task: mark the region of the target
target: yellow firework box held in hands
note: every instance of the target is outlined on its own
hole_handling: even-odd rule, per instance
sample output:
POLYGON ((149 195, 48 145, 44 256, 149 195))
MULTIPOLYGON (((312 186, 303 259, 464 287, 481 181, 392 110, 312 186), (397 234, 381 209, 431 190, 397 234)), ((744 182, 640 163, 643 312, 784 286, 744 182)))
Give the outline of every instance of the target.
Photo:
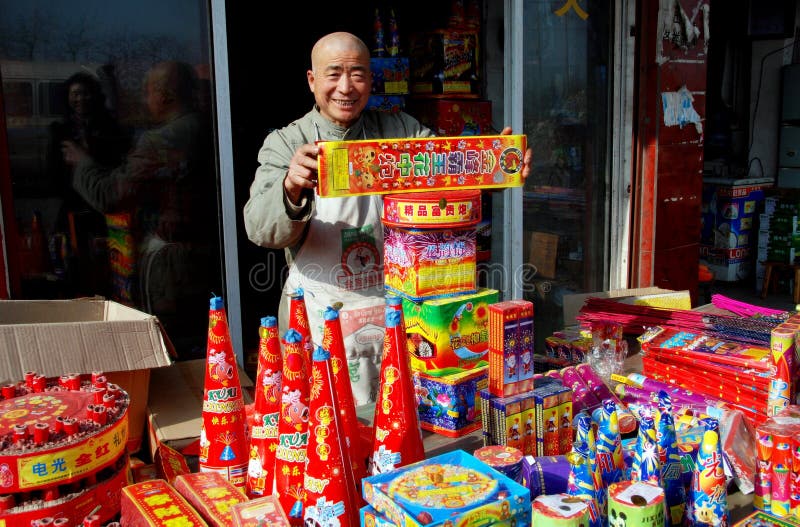
POLYGON ((526 135, 494 135, 488 136, 422 138, 319 142, 318 169, 319 178, 318 192, 321 197, 338 197, 401 192, 421 192, 440 189, 473 189, 513 187, 522 185, 523 156, 526 149, 526 135))

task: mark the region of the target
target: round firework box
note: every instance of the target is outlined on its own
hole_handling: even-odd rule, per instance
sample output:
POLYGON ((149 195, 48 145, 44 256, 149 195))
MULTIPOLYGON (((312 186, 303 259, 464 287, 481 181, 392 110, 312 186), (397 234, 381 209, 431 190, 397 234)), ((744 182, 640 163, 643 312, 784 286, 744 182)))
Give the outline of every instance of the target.
POLYGON ((662 527, 665 523, 665 502, 664 489, 652 483, 643 481, 624 481, 611 484, 608 489, 608 520, 610 525, 635 525, 641 527, 662 527))
POLYGON ((420 513, 433 510, 457 513, 475 508, 494 498, 499 488, 499 483, 495 478, 471 468, 450 464, 433 463, 410 469, 392 481, 388 488, 388 495, 416 517, 420 513))
POLYGON ((523 453, 518 449, 510 446, 494 445, 479 448, 473 452, 474 457, 500 472, 515 481, 519 481, 522 467, 523 453))
POLYGON ((384 206, 382 214, 382 222, 388 227, 417 228, 458 228, 473 227, 481 221, 481 190, 459 190, 454 191, 393 194, 384 196, 384 206))
POLYGON ((119 501, 95 499, 96 496, 117 494, 126 483, 129 396, 119 386, 107 382, 103 373, 95 372, 91 377, 75 374, 63 375, 57 379, 49 379, 28 371, 23 382, 4 384, 0 401, 0 488, 4 497, 0 511, 0 524, 27 525, 33 521, 66 518, 71 525, 80 523, 99 503, 103 504, 97 514, 106 522, 119 512, 119 501))
POLYGON ((532 511, 533 523, 538 527, 589 527, 590 507, 586 500, 562 493, 558 494, 537 496, 532 505, 532 511))

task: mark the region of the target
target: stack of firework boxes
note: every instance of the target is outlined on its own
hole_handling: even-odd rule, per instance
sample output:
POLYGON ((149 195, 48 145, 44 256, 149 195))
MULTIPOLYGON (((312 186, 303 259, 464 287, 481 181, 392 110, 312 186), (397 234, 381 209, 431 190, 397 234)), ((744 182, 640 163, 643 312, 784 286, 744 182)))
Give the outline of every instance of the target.
POLYGON ((388 195, 384 197, 384 269, 386 290, 402 298, 408 350, 414 378, 420 424, 423 429, 451 437, 458 437, 480 429, 480 414, 476 405, 476 392, 487 384, 488 313, 490 305, 498 301, 498 291, 477 287, 476 252, 476 227, 481 217, 481 190, 462 190, 388 195))
POLYGON ((534 328, 533 319, 533 303, 522 300, 512 300, 493 304, 489 309, 489 387, 480 392, 480 403, 483 420, 484 445, 505 445, 517 448, 525 454, 537 456, 562 454, 569 451, 572 439, 572 391, 557 380, 534 374, 533 359, 534 328))
POLYGON ((761 291, 765 274, 765 261, 771 261, 794 264, 800 248, 800 196, 787 194, 781 195, 767 196, 764 201, 764 211, 759 216, 758 237, 756 267, 756 290, 761 291))

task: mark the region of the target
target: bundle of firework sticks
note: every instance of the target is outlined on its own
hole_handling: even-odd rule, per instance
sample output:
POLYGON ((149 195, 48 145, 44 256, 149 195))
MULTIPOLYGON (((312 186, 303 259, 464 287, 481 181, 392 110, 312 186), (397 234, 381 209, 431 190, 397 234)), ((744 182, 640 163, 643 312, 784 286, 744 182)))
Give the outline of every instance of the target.
POLYGON ((704 334, 726 340, 731 340, 756 345, 769 346, 771 330, 784 320, 777 316, 764 316, 757 318, 694 311, 628 304, 610 299, 590 297, 585 302, 576 318, 581 325, 588 326, 596 322, 615 322, 623 325, 624 333, 628 335, 640 335, 651 327, 657 326, 675 328, 704 334))
POLYGON ((700 395, 722 401, 731 407, 740 410, 753 424, 760 424, 794 399, 794 387, 790 372, 794 371, 794 340, 800 328, 790 319, 773 329, 770 346, 756 346, 732 340, 723 340, 707 333, 663 327, 653 328, 641 336, 643 373, 650 378, 685 388, 700 395), (787 331, 792 335, 787 338, 780 338, 787 331))

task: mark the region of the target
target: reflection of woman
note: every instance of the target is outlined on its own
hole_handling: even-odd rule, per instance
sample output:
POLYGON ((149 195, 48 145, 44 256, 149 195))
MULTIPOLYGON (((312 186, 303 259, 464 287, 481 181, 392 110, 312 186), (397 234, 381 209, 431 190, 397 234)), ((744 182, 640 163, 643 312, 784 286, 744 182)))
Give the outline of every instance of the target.
POLYGON ((64 162, 61 148, 64 141, 70 140, 79 144, 101 163, 112 166, 120 163, 128 149, 128 138, 105 105, 105 98, 99 81, 89 73, 77 72, 64 82, 65 108, 63 118, 50 124, 48 139, 47 164, 48 175, 63 203, 57 219, 56 229, 68 234, 73 251, 80 261, 73 263, 69 278, 78 290, 74 293, 102 293, 98 286, 103 283, 103 268, 107 259, 102 253, 105 246, 106 226, 104 216, 90 207, 72 188, 72 168, 64 162))

